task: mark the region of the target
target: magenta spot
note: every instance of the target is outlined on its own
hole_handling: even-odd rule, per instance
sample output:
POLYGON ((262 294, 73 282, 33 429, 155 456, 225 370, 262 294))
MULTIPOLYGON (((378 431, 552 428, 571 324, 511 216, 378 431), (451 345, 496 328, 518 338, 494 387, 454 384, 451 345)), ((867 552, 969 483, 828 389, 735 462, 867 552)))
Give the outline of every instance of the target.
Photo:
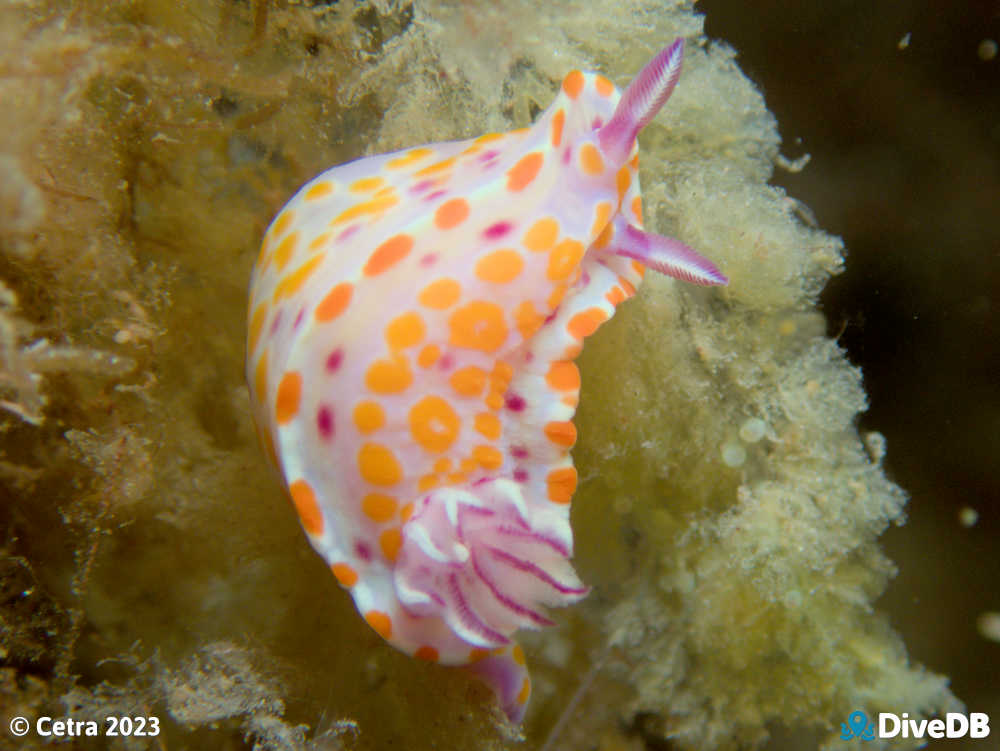
POLYGON ((514 469, 513 477, 515 481, 523 483, 528 481, 528 473, 525 469, 521 468, 514 469))
POLYGON ((493 160, 500 155, 500 151, 496 150, 490 150, 485 152, 478 157, 478 161, 485 162, 493 160))
POLYGON ((343 349, 338 348, 329 355, 326 361, 325 365, 327 372, 332 373, 337 371, 341 366, 343 358, 343 349))
POLYGON ((317 414, 317 426, 321 439, 328 440, 333 437, 334 429, 334 423, 333 414, 330 408, 325 406, 321 406, 317 414))
POLYGON ((502 221, 492 225, 485 229, 483 233, 486 238, 492 240, 498 239, 506 235, 511 230, 513 225, 510 222, 502 221))
POLYGON ((355 224, 343 230, 337 237, 335 241, 339 242, 347 239, 356 233, 360 229, 361 225, 355 224))
POLYGON ((439 359, 438 364, 439 368, 443 371, 447 371, 451 369, 454 365, 454 359, 453 354, 447 353, 439 359))
POLYGON ((428 254, 422 257, 419 262, 422 267, 428 267, 434 264, 437 260, 437 255, 432 253, 433 254, 428 254))
POLYGON ((590 283, 591 279, 589 272, 582 272, 581 280, 583 285, 587 285, 590 283))
POLYGON ((297 329, 301 323, 304 317, 305 310, 304 308, 299 311, 293 323, 293 330, 297 329))
POLYGON ((571 160, 572 152, 572 148, 568 146, 563 150, 562 160, 564 164, 569 164, 571 160))
POLYGON ((358 558, 366 562, 370 561, 372 556, 371 550, 368 544, 359 540, 355 540, 355 553, 358 558))
POLYGON ((447 191, 443 190, 439 190, 432 193, 425 197, 424 201, 433 201, 447 194, 447 191))
POLYGON ((273 320, 270 329, 271 336, 272 335, 276 334, 280 326, 282 317, 282 312, 280 309, 276 314, 273 320))
POLYGON ((595 130, 599 128, 603 125, 603 119, 598 116, 593 121, 592 125, 592 129, 595 130))
POLYGON ((518 412, 524 410, 526 403, 523 397, 514 393, 508 392, 505 396, 505 406, 510 410, 518 412))
POLYGON ((435 185, 435 181, 428 179, 419 182, 410 188, 411 193, 418 194, 427 190, 435 185))
POLYGON ((524 362, 529 363, 533 361, 535 356, 532 351, 529 350, 525 352, 524 362))
POLYGON ((522 446, 511 446, 510 451, 511 455, 516 458, 521 459, 527 458, 529 454, 528 450, 522 446))
POLYGON ((543 325, 547 324, 554 320, 557 314, 558 310, 554 311, 547 316, 543 321, 543 325))

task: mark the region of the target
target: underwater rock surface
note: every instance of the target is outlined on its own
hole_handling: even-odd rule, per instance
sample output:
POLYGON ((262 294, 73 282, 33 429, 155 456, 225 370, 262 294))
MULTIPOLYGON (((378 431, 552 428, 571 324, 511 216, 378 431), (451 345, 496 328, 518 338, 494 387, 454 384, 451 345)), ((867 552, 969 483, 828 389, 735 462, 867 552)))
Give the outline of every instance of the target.
MULTIPOLYGON (((841 242, 801 221, 797 203, 767 183, 780 153, 776 126, 758 91, 736 68, 730 48, 706 40, 690 2, 485 3, 421 2, 190 4, 143 0, 102 5, 24 2, 0 10, 5 129, 0 130, 0 310, 4 600, 0 614, 0 704, 4 715, 159 715, 167 746, 275 749, 390 748, 644 748, 667 738, 679 748, 743 748, 763 744, 776 723, 837 749, 840 722, 854 709, 932 714, 959 708, 944 679, 910 662, 903 645, 872 605, 894 570, 875 542, 889 524, 901 521, 905 495, 881 472, 878 435, 859 436, 853 422, 866 403, 859 376, 827 333, 815 296, 842 264, 841 242), (570 69, 600 70, 620 84, 675 35, 689 38, 683 74, 669 106, 641 136, 646 225, 709 254, 732 281, 724 291, 693 289, 649 274, 644 289, 588 343, 580 362, 583 382, 575 458, 581 481, 573 508, 577 570, 595 590, 583 604, 556 614, 561 627, 527 636, 536 683, 523 743, 495 712, 486 690, 460 673, 405 658, 369 630, 306 541, 255 443, 242 371, 246 283, 264 227, 299 185, 325 167, 365 154, 528 125, 570 69)), ((90 747, 146 748, 133 738, 90 747)))

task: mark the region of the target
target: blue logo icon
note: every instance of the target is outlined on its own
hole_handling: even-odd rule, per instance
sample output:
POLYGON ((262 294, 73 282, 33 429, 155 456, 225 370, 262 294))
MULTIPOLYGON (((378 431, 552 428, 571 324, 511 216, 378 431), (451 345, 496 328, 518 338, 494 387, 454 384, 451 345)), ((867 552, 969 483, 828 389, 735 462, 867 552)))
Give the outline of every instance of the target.
POLYGON ((841 740, 848 740, 855 737, 865 741, 870 741, 875 739, 875 727, 874 722, 870 723, 865 713, 861 711, 855 711, 850 714, 846 723, 841 723, 841 740))

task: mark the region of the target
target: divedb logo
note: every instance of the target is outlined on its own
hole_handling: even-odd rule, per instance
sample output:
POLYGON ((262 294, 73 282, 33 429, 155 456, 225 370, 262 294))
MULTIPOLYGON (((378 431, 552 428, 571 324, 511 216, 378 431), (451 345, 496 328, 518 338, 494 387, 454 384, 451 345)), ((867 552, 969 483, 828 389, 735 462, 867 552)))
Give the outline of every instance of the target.
POLYGON ((879 713, 877 721, 869 721, 867 715, 861 711, 854 711, 848 717, 847 722, 841 724, 841 740, 848 740, 858 738, 864 741, 871 741, 877 737, 882 739, 901 738, 932 739, 968 737, 974 739, 981 739, 990 735, 989 718, 986 713, 971 713, 967 714, 948 712, 944 719, 911 719, 908 714, 879 713))

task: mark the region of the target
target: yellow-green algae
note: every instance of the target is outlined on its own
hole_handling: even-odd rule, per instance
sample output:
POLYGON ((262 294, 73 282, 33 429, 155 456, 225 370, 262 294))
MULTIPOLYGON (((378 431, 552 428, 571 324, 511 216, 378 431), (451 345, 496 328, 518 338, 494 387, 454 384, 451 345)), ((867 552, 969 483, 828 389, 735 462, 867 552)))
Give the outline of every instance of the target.
MULTIPOLYGON (((900 520, 905 496, 880 472, 875 437, 864 446, 852 423, 865 404, 859 376, 825 332, 814 296, 842 261, 839 241, 800 222, 796 203, 766 183, 779 156, 776 124, 724 45, 707 43, 690 2, 339 2, 25 2, 0 8, 0 282, 0 386, 3 518, 0 703, 4 715, 96 717, 123 712, 162 717, 164 747, 291 749, 538 748, 559 721, 547 748, 642 749, 667 736, 678 748, 741 748, 761 745, 776 726, 836 749, 839 724, 854 708, 929 714, 959 707, 943 679, 909 663, 902 644, 871 605, 893 571, 874 541, 889 523, 900 520), (642 137, 646 223, 708 254, 733 280, 723 292, 694 289, 655 277, 586 346, 576 461, 582 478, 573 511, 579 570, 595 589, 584 604, 557 614, 564 627, 527 637, 536 686, 523 743, 492 711, 487 691, 457 673, 395 653, 367 628, 306 541, 254 445, 242 375, 245 285, 263 227, 298 185, 325 167, 367 153, 527 125, 571 68, 600 69, 621 84, 657 49, 677 35, 689 38, 683 77, 668 107, 642 137)), ((146 748, 145 741, 96 741, 91 747, 146 748)))

